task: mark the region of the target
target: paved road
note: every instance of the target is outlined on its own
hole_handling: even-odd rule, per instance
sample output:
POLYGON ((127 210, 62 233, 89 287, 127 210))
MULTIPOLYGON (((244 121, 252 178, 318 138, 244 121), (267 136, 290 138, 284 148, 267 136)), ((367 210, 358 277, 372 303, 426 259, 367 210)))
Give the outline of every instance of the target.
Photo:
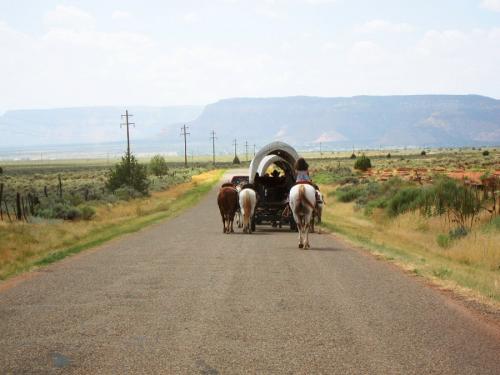
POLYGON ((500 338, 498 329, 475 318, 459 305, 390 266, 352 249, 328 235, 312 235, 313 250, 299 251, 295 233, 261 230, 251 235, 223 235, 214 190, 199 204, 181 216, 55 264, 0 292, 0 373, 67 373, 90 374, 158 373, 187 374, 238 374, 249 373, 272 374, 500 374, 500 338))

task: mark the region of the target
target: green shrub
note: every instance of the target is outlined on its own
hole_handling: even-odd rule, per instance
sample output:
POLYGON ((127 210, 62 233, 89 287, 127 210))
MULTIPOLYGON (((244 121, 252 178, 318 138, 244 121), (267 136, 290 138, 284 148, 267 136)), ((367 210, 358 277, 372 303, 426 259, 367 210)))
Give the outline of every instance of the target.
POLYGON ((81 218, 82 216, 82 212, 76 207, 72 206, 68 206, 66 211, 64 219, 69 220, 77 220, 81 218))
POLYGON ((424 150, 422 150, 420 154, 422 156, 426 156, 426 151, 424 150))
POLYGON ((451 243, 451 239, 450 239, 449 235, 445 234, 439 234, 436 239, 437 243, 440 247, 445 248, 449 247, 451 243))
POLYGON ((483 232, 490 233, 488 232, 496 231, 500 231, 500 216, 496 216, 492 218, 491 219, 491 220, 482 227, 483 232))
POLYGON ((484 150, 482 153, 483 156, 488 156, 490 154, 488 150, 484 150))
POLYGON ((81 218, 82 214, 81 210, 65 202, 51 202, 39 208, 35 211, 35 215, 47 219, 52 219, 75 220, 81 218))
POLYGON ((236 154, 235 156, 232 163, 235 164, 240 164, 240 160, 236 154))
POLYGON ((96 211, 93 207, 89 206, 82 206, 81 209, 81 215, 83 220, 90 220, 95 216, 96 212, 96 211))
POLYGON ((129 186, 125 185, 122 186, 114 191, 115 196, 120 200, 122 200, 129 201, 127 200, 138 198, 143 196, 144 195, 140 192, 129 186))
POLYGON ((447 177, 442 177, 432 188, 424 190, 422 197, 419 201, 419 208, 424 215, 433 216, 446 215, 450 220, 461 228, 470 230, 479 213, 482 208, 482 204, 481 197, 469 186, 463 185, 447 177))
POLYGON ((359 184, 359 178, 352 176, 348 176, 350 177, 346 177, 339 180, 339 183, 342 185, 348 184, 352 184, 356 185, 359 184))
POLYGON ((125 186, 129 187, 139 192, 144 195, 148 194, 149 182, 147 178, 147 170, 146 166, 139 164, 134 155, 126 155, 122 157, 121 162, 115 165, 113 169, 109 171, 108 178, 106 186, 110 191, 114 191, 125 186))
POLYGON ((422 196, 422 189, 414 187, 408 187, 398 191, 392 198, 390 198, 387 204, 387 211, 389 216, 394 217, 400 214, 407 212, 416 208, 418 203, 422 196))
POLYGON ((355 153, 352 153, 350 157, 350 159, 356 159, 357 155, 356 157, 355 153))
POLYGON ((391 158, 391 154, 389 152, 386 156, 386 158, 390 159, 391 158))
POLYGON ((466 236, 468 233, 467 229, 466 229, 462 227, 458 227, 449 231, 449 235, 450 239, 455 240, 466 236))
POLYGON ((443 279, 447 278, 452 274, 452 270, 448 269, 450 268, 443 267, 438 268, 440 269, 434 270, 433 271, 433 275, 439 278, 443 279))
POLYGON ((354 165, 354 169, 359 169, 357 170, 365 171, 372 167, 370 159, 363 154, 361 157, 362 158, 357 159, 354 165))
POLYGON ((168 167, 166 161, 164 157, 160 155, 156 155, 154 156, 153 156, 149 163, 149 169, 150 173, 156 176, 160 177, 166 175, 168 172, 168 167))
POLYGON ((336 193, 338 201, 346 203, 351 202, 357 199, 362 193, 362 188, 360 188, 352 186, 351 186, 346 187, 337 189, 336 193))

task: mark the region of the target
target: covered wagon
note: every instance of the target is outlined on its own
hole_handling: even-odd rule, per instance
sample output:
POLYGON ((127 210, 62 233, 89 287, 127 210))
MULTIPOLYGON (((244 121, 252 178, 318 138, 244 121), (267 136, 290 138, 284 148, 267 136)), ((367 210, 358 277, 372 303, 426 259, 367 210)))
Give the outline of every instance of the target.
POLYGON ((280 228, 284 225, 289 225, 291 230, 296 230, 296 226, 291 214, 287 214, 288 200, 288 195, 291 188, 295 183, 295 174, 294 165, 299 156, 293 147, 283 142, 273 142, 261 148, 257 153, 250 164, 249 171, 249 182, 254 185, 259 197, 252 226, 264 224, 268 224, 280 228))

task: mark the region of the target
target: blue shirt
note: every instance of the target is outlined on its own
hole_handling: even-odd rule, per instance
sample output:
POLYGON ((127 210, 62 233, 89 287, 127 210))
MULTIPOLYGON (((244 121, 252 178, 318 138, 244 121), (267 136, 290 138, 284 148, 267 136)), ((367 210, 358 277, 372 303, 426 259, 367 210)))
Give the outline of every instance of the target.
POLYGON ((311 179, 309 175, 307 170, 302 170, 304 171, 297 171, 297 173, 296 182, 303 181, 311 181, 311 179))

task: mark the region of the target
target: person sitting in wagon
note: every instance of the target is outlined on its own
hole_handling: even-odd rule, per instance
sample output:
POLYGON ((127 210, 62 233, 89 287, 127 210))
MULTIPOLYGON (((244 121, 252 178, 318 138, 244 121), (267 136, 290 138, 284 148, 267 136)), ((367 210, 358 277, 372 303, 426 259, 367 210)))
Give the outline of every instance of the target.
POLYGON ((308 169, 308 165, 304 158, 298 158, 296 162, 294 168, 295 168, 296 176, 296 183, 312 183, 311 177, 310 177, 308 169))

